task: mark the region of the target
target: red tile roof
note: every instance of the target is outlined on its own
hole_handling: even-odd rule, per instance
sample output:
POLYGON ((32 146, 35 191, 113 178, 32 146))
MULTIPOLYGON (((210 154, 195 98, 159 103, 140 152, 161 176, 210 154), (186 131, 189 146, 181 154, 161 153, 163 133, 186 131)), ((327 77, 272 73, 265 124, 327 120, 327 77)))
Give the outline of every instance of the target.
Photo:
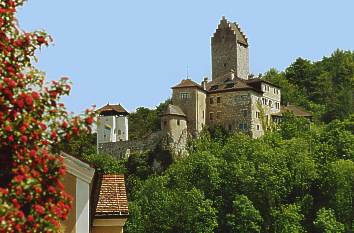
POLYGON ((98 198, 97 204, 95 210, 94 217, 113 217, 126 216, 129 214, 128 209, 128 203, 124 179, 124 175, 101 175, 100 180, 98 198))
POLYGON ((194 87, 198 88, 203 90, 202 86, 198 84, 190 79, 183 79, 179 84, 173 87, 172 88, 172 89, 179 88, 194 87))
POLYGON ((308 112, 301 107, 299 106, 291 105, 283 106, 282 104, 281 109, 281 111, 277 113, 271 115, 278 116, 282 116, 283 113, 290 112, 294 114, 294 116, 303 117, 312 117, 312 114, 308 112))
POLYGON ((112 105, 108 104, 95 111, 98 112, 100 114, 106 112, 115 112, 121 114, 128 114, 128 113, 120 104, 116 105, 112 105))

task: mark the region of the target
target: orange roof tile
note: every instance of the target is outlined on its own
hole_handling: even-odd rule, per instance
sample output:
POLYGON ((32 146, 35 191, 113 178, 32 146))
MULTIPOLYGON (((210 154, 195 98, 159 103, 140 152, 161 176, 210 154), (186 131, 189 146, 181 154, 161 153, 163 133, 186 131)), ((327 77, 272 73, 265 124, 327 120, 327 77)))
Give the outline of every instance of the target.
POLYGON ((97 205, 96 205, 94 217, 114 217, 125 216, 129 214, 128 209, 128 203, 124 179, 124 175, 103 175, 100 177, 100 181, 97 205))

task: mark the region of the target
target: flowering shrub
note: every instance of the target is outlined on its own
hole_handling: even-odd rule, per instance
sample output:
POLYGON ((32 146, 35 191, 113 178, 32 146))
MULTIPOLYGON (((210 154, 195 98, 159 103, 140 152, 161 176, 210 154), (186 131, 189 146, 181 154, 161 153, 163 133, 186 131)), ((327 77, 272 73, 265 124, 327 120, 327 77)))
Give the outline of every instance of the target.
POLYGON ((90 126, 94 119, 92 110, 87 110, 85 116, 72 116, 68 114, 64 106, 60 101, 60 97, 69 94, 70 87, 67 77, 50 83, 44 83, 44 74, 33 66, 36 49, 48 45, 52 40, 44 31, 24 32, 19 29, 15 16, 16 8, 24 4, 25 0, 0 0, 0 149, 0 232, 57 232, 60 228, 60 221, 65 219, 71 207, 71 198, 63 190, 63 185, 60 180, 65 173, 63 162, 59 157, 51 154, 50 145, 64 140, 69 141, 72 136, 77 135, 84 131, 90 130, 90 126))

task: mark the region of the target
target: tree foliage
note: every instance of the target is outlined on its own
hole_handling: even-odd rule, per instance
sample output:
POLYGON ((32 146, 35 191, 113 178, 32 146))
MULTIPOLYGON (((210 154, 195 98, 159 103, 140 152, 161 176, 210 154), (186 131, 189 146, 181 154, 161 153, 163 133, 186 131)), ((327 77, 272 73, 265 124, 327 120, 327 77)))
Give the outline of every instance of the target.
POLYGON ((66 77, 46 85, 44 73, 36 69, 33 64, 36 59, 34 55, 36 50, 50 43, 52 38, 43 31, 25 32, 19 29, 15 15, 18 7, 24 4, 25 0, 0 0, 0 7, 0 133, 0 232, 57 232, 60 228, 60 221, 66 218, 71 206, 70 198, 63 190, 63 186, 60 180, 65 173, 62 161, 56 156, 52 154, 49 145, 64 141, 69 141, 72 137, 80 134, 83 130, 88 131, 94 119, 91 114, 83 117, 69 115, 60 101, 60 97, 69 94, 70 86, 66 77))
POLYGON ((300 105, 311 111, 321 120, 325 122, 329 122, 335 119, 344 119, 353 114, 354 108, 353 92, 354 88, 354 52, 348 51, 336 50, 328 57, 323 57, 322 60, 315 62, 299 58, 287 68, 284 72, 280 72, 274 69, 269 70, 263 77, 267 80, 282 87, 282 103, 285 104, 289 102, 295 104, 300 105))

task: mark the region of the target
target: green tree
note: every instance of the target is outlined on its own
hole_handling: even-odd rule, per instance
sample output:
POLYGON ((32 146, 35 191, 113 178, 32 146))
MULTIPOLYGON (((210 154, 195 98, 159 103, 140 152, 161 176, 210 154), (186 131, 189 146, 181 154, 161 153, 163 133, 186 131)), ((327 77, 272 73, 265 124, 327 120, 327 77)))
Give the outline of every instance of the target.
POLYGON ((343 224, 337 221, 333 210, 331 209, 321 208, 317 213, 316 220, 315 218, 314 224, 319 233, 343 233, 345 232, 343 224))
POLYGON ((204 197, 204 195, 198 190, 192 187, 190 190, 176 189, 171 189, 167 187, 167 177, 152 177, 146 181, 142 188, 135 196, 133 202, 135 206, 134 209, 139 214, 133 218, 130 218, 127 224, 127 232, 135 232, 153 233, 157 232, 166 233, 199 232, 212 233, 217 226, 216 215, 216 211, 212 206, 212 202, 204 197))
POLYGON ((282 205, 279 209, 274 209, 272 210, 273 222, 273 231, 271 232, 278 233, 286 233, 290 232, 295 233, 300 233, 305 232, 305 231, 302 226, 302 222, 304 217, 300 212, 300 208, 298 205, 294 204, 290 204, 286 205, 282 205))
POLYGON ((233 209, 232 213, 226 215, 227 220, 227 224, 231 227, 232 232, 245 233, 256 233, 261 231, 262 218, 258 210, 254 207, 252 202, 244 195, 236 195, 233 204, 233 209))

